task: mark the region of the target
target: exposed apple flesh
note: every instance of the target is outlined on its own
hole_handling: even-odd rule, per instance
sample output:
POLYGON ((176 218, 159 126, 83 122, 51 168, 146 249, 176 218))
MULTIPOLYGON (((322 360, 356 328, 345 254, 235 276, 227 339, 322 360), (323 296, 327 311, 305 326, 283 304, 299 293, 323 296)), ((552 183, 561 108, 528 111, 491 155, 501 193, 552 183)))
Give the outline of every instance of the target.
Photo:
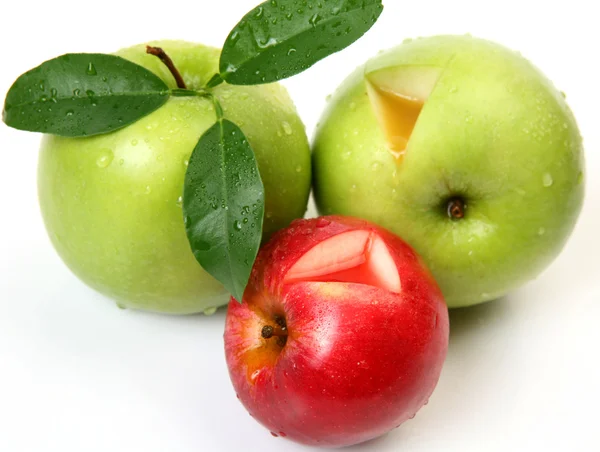
POLYGON ((225 351, 231 379, 239 398, 251 415, 277 436, 284 436, 306 444, 339 447, 362 442, 385 433, 413 416, 429 398, 438 380, 446 353, 448 340, 448 319, 446 307, 437 285, 412 249, 396 236, 365 221, 341 217, 326 217, 318 219, 295 221, 290 227, 275 234, 272 239, 259 253, 241 304, 232 299, 228 310, 225 334, 225 351))
POLYGON ((564 96, 542 72, 518 53, 492 42, 467 36, 436 36, 412 40, 378 55, 357 69, 334 93, 319 123, 313 142, 313 181, 314 197, 320 213, 346 215, 369 220, 399 235, 419 253, 435 277, 449 307, 463 307, 499 298, 539 275, 560 252, 573 230, 583 203, 585 187, 585 158, 581 134, 564 96))
POLYGON ((401 288, 400 281, 394 262, 383 240, 372 232, 364 230, 358 230, 339 234, 318 244, 298 260, 285 276, 285 283, 298 281, 353 282, 367 284, 394 292, 399 293, 401 288))
POLYGON ((412 132, 425 102, 432 91, 439 77, 441 70, 437 68, 408 66, 379 70, 368 75, 366 86, 368 95, 373 107, 373 111, 386 137, 387 144, 391 153, 398 159, 404 155, 412 132))

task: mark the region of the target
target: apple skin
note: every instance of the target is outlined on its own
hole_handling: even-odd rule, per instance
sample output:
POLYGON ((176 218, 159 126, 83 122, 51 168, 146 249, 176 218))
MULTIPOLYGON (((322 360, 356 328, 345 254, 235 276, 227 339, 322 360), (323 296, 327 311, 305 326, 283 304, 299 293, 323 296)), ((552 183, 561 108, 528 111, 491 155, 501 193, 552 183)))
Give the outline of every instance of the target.
MULTIPOLYGON (((118 306, 175 314, 214 312, 214 308, 227 303, 229 295, 221 285, 200 267, 193 255, 186 237, 181 206, 181 199, 187 162, 200 137, 216 120, 212 105, 208 100, 199 98, 172 98, 158 110, 125 128, 109 134, 86 138, 43 137, 38 172, 39 200, 44 221, 54 247, 67 265, 82 281, 102 293, 117 300, 118 306)), ((265 190, 264 238, 305 213, 310 188, 310 151, 304 128, 285 89, 276 84, 253 87, 237 87, 224 84, 213 90, 224 108, 225 116, 239 125, 254 149, 265 190)), ((148 44, 162 47, 174 61, 190 89, 199 89, 218 69, 219 50, 200 45, 176 41, 162 41, 148 44)), ((117 54, 150 69, 172 87, 176 84, 167 69, 156 57, 146 54, 144 44, 121 50, 117 54)))
POLYGON ((537 276, 560 252, 572 232, 581 208, 584 194, 584 160, 582 142, 577 125, 564 97, 542 73, 519 54, 494 43, 468 36, 437 36, 407 42, 370 60, 347 79, 332 97, 317 129, 313 150, 313 165, 315 197, 320 214, 344 214, 368 219, 402 236, 423 258, 439 284, 449 307, 467 306, 498 298, 537 276), (366 79, 380 71, 422 70, 425 75, 432 68, 440 69, 440 75, 422 109, 402 159, 398 160, 390 153, 369 99, 366 79), (447 214, 447 201, 454 196, 461 196, 468 205, 464 218, 453 222, 447 214))
POLYGON ((395 235, 363 220, 332 216, 318 219, 294 221, 290 227, 275 234, 259 253, 241 304, 232 298, 228 308, 224 338, 226 358, 232 383, 240 400, 252 416, 273 433, 309 445, 340 447, 362 442, 384 434, 413 416, 427 401, 436 386, 447 351, 449 326, 447 309, 437 284, 410 247, 395 235), (286 282, 286 275, 309 250, 340 234, 365 229, 383 240, 396 266, 403 287, 398 294, 375 286, 350 282, 304 281, 286 282), (285 319, 288 335, 285 345, 280 345, 275 337, 266 339, 260 335, 264 325, 275 325, 277 317, 285 319))

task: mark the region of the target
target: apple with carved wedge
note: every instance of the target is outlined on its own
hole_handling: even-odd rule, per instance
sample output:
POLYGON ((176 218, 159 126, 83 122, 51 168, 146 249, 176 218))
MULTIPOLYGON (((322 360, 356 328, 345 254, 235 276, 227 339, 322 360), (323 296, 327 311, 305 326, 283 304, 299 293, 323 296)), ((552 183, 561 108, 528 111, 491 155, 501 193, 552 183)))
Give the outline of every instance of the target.
POLYGON ((535 67, 519 54, 494 43, 468 36, 439 36, 409 41, 370 60, 346 80, 333 96, 316 132, 313 150, 313 173, 315 197, 320 213, 356 216, 372 221, 400 235, 421 255, 439 284, 449 308, 467 306, 498 298, 537 276, 558 255, 573 230, 582 205, 584 190, 584 161, 582 141, 576 122, 562 93, 535 67))
POLYGON ((449 326, 447 309, 438 286, 415 252, 398 237, 384 229, 362 220, 344 217, 331 216, 315 219, 294 221, 289 228, 280 231, 260 250, 241 304, 232 298, 227 313, 225 333, 225 352, 231 379, 238 397, 252 416, 270 430, 274 436, 282 436, 304 444, 337 447, 363 442, 386 433, 413 416, 427 401, 436 386, 447 351, 449 326))

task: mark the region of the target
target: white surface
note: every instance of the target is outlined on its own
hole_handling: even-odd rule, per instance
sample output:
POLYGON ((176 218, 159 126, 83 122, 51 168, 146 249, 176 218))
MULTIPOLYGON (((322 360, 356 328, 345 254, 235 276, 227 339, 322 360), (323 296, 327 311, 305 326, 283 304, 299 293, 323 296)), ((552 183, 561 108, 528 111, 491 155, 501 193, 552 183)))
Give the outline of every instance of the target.
MULTIPOLYGON (((598 58, 600 39, 593 1, 387 1, 385 13, 372 31, 355 45, 286 83, 311 134, 328 95, 353 68, 375 53, 408 37, 445 33, 466 33, 496 40, 520 51, 535 62, 564 92, 579 121, 587 149, 587 198, 579 224, 564 253, 542 276, 499 302, 451 313, 451 344, 441 381, 430 402, 414 419, 383 438, 349 449, 359 451, 487 451, 523 450, 600 451, 597 427, 600 398, 600 184, 598 58)), ((120 452, 195 451, 300 451, 309 449, 274 437, 247 415, 230 386, 222 349, 223 311, 212 317, 167 317, 117 309, 114 304, 81 284, 58 259, 45 235, 36 200, 36 165, 39 136, 0 127, 0 451, 120 452)), ((67 52, 111 52, 121 47, 157 38, 181 38, 220 46, 233 24, 259 0, 178 1, 151 7, 152 2, 103 1, 98 3, 56 0, 50 2, 2 2, 0 89, 2 97, 17 76, 45 60, 67 52)))

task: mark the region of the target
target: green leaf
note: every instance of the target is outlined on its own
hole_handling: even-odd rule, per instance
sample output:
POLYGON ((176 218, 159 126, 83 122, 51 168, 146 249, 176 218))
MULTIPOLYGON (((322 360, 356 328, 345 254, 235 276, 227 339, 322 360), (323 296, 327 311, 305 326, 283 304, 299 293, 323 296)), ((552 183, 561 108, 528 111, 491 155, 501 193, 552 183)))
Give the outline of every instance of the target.
POLYGON ((3 119, 6 124, 17 129, 67 136, 87 136, 109 132, 126 126, 157 109, 167 101, 169 94, 167 85, 153 73, 136 64, 117 56, 100 54, 67 54, 45 62, 20 76, 10 89, 6 97, 3 113, 3 119))
POLYGON ((205 132, 199 141, 191 156, 184 184, 183 207, 186 230, 193 253, 202 267, 223 284, 228 291, 240 302, 261 242, 264 207, 264 190, 254 154, 243 133, 238 126, 227 120, 221 120, 205 132))
POLYGON ((327 56, 343 49, 361 37, 377 20, 383 9, 382 0, 311 0, 300 2, 296 0, 271 0, 263 3, 249 13, 237 24, 228 37, 223 47, 220 62, 220 74, 229 84, 250 85, 274 82, 300 73, 327 56))

